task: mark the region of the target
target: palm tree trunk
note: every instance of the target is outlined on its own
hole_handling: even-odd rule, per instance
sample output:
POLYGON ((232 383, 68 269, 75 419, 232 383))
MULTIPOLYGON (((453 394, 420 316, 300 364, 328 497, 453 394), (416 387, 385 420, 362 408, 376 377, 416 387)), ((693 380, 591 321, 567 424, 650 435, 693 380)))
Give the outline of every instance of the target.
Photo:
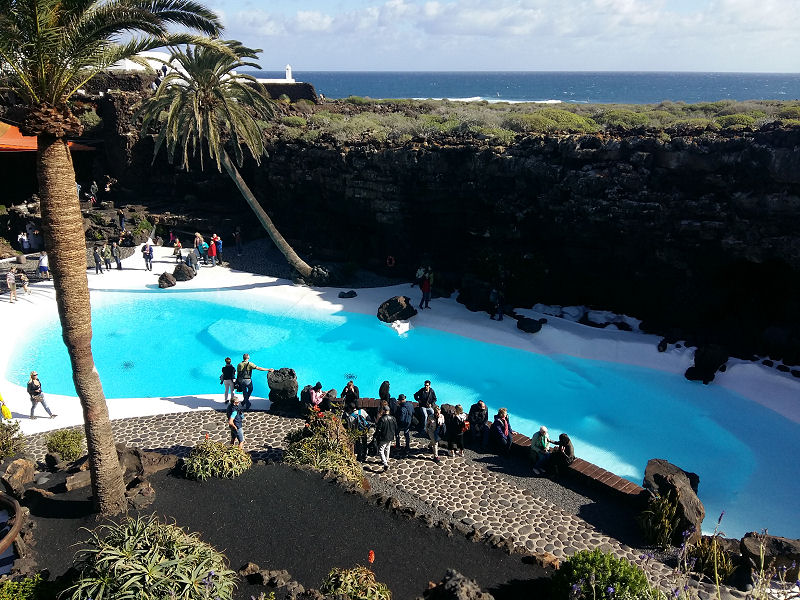
POLYGON ((239 173, 236 167, 231 161, 226 151, 222 150, 221 162, 244 198, 259 220, 277 247, 285 257, 288 263, 306 279, 312 274, 312 268, 300 258, 276 228, 273 222, 261 206, 239 173))
POLYGON ((91 346, 91 310, 87 276, 86 245, 82 217, 76 191, 74 170, 68 146, 64 139, 42 134, 38 136, 37 170, 45 244, 49 254, 63 336, 71 361, 75 388, 83 409, 85 430, 95 505, 103 515, 119 514, 126 510, 125 488, 114 442, 108 410, 99 376, 94 364, 91 346))

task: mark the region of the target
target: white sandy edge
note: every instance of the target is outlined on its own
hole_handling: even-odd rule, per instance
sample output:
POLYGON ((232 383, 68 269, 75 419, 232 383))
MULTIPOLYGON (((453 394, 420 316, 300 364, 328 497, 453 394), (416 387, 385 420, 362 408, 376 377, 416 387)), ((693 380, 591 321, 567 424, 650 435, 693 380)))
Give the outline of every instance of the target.
MULTIPOLYGON (((662 353, 657 350, 658 337, 646 334, 594 328, 524 309, 516 312, 535 318, 545 316, 549 321, 539 333, 532 335, 517 330, 515 320, 508 318, 501 322, 489 320, 485 312, 472 313, 456 302, 454 296, 448 299, 434 299, 431 310, 421 311, 411 322, 393 325, 401 333, 411 327, 429 327, 483 341, 547 355, 563 354, 583 358, 636 365, 682 375, 693 359, 693 349, 672 348, 662 353)), ((313 289, 268 277, 216 267, 201 268, 197 277, 161 293, 173 293, 188 289, 203 289, 211 292, 238 289, 230 298, 235 304, 252 303, 253 296, 279 298, 281 302, 290 302, 294 311, 309 306, 374 315, 380 303, 394 295, 407 295, 417 301, 420 292, 406 284, 388 287, 359 289, 357 298, 338 299, 339 288, 313 289)), ((721 385, 800 424, 800 380, 758 364, 731 359, 726 373, 718 373, 713 385, 721 385)), ((18 303, 0 302, 0 319, 3 341, 0 347, 0 373, 5 373, 12 352, 24 352, 26 328, 45 311, 56 311, 53 284, 44 282, 31 286, 32 294, 24 297, 18 289, 18 303)), ((47 394, 47 381, 43 381, 48 406, 59 415, 54 419, 43 418, 44 410, 37 406, 37 420, 29 420, 30 402, 25 388, 7 381, 4 376, 0 380, 0 392, 26 435, 84 423, 78 397, 47 394)), ((124 270, 99 275, 87 270, 90 290, 138 290, 154 286, 160 273, 175 268, 170 248, 155 247, 154 272, 146 272, 138 252, 123 261, 124 270)), ((115 419, 197 410, 211 410, 224 406, 221 393, 177 398, 131 398, 107 400, 110 416, 115 419)), ((267 409, 268 399, 253 396, 253 409, 267 409)), ((61 335, 60 330, 53 330, 52 335, 61 335)), ((102 303, 106 298, 95 296, 102 303)))

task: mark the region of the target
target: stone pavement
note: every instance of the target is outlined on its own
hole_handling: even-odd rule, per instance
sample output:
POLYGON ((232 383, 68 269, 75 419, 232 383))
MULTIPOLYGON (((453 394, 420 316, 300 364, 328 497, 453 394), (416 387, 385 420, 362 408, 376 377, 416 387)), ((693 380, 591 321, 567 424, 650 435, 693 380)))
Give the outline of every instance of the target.
MULTIPOLYGON (((393 458, 388 472, 382 473, 377 458, 370 458, 364 469, 370 477, 379 477, 398 489, 447 514, 454 520, 474 529, 483 537, 497 535, 510 542, 514 547, 531 552, 549 552, 562 559, 579 550, 601 549, 640 565, 639 552, 600 532, 578 516, 566 513, 545 498, 537 497, 530 490, 518 488, 508 479, 461 457, 443 458, 439 464, 434 463, 423 439, 412 437, 412 451, 408 458, 393 458)), ((145 449, 184 455, 208 434, 211 439, 228 441, 229 435, 224 413, 216 411, 193 411, 115 420, 112 424, 116 441, 145 449)), ((281 460, 286 433, 303 426, 303 419, 275 415, 265 412, 249 412, 245 419, 245 446, 256 460, 281 460)), ((650 561, 645 566, 653 582, 663 583, 671 577, 672 569, 657 561, 650 561)), ((28 437, 29 454, 41 461, 45 453, 42 433, 28 437)), ((731 589, 724 597, 744 597, 731 589)), ((708 597, 708 590, 700 588, 700 598, 708 597)), ((446 453, 440 448, 440 457, 446 453)))

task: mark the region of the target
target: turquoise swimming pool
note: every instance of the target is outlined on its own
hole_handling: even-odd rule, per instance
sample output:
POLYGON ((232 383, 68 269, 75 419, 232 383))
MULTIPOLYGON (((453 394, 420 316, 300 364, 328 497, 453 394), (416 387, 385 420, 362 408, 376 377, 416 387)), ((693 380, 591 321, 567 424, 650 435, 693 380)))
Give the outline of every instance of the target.
MULTIPOLYGON (((767 527, 774 534, 800 538, 797 510, 800 493, 795 460, 800 454, 800 426, 749 400, 718 387, 692 383, 676 375, 631 366, 560 356, 545 356, 419 327, 400 335, 371 316, 345 312, 313 310, 278 301, 247 309, 241 295, 237 307, 228 306, 222 292, 164 293, 148 292, 111 293, 94 304, 94 356, 108 398, 161 397, 220 393, 219 376, 226 355, 238 363, 243 352, 250 352, 252 362, 265 367, 291 367, 297 372, 300 386, 320 380, 325 388, 341 390, 348 379, 354 379, 364 397, 376 397, 382 380, 390 380, 392 394, 412 394, 429 378, 441 403, 462 404, 466 410, 479 398, 486 400, 492 414, 502 405, 509 409, 513 429, 530 435, 544 423, 554 436, 563 431, 569 433, 580 456, 639 484, 648 458, 664 458, 701 476, 700 495, 706 506, 709 524, 725 509, 724 530, 730 537, 767 527)), ((37 368, 46 393, 74 395, 69 362, 54 315, 30 328, 24 344, 8 363, 7 380, 24 385, 32 368, 37 368)), ((254 380, 256 396, 267 396, 266 374, 257 373, 254 380)))

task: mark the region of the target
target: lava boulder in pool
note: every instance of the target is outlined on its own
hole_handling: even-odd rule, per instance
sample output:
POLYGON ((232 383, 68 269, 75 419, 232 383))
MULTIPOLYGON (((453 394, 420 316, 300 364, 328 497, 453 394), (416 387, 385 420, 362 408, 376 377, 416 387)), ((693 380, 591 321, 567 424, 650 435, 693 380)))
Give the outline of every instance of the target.
POLYGON ((164 272, 159 277, 158 282, 159 288, 165 288, 172 287, 176 285, 176 278, 171 274, 164 272))
POLYGON ((271 402, 271 409, 286 411, 293 411, 298 409, 300 404, 298 394, 299 385, 297 381, 296 372, 290 368, 279 368, 267 374, 267 381, 270 389, 269 394, 269 399, 271 402))
POLYGON ((412 300, 408 297, 404 296, 396 296, 387 300, 380 305, 377 312, 377 318, 382 321, 388 323, 392 323, 399 320, 407 320, 416 315, 417 311, 413 306, 412 300))
POLYGON ((178 281, 188 281, 195 277, 196 274, 193 268, 183 263, 178 263, 173 272, 173 277, 178 281))

